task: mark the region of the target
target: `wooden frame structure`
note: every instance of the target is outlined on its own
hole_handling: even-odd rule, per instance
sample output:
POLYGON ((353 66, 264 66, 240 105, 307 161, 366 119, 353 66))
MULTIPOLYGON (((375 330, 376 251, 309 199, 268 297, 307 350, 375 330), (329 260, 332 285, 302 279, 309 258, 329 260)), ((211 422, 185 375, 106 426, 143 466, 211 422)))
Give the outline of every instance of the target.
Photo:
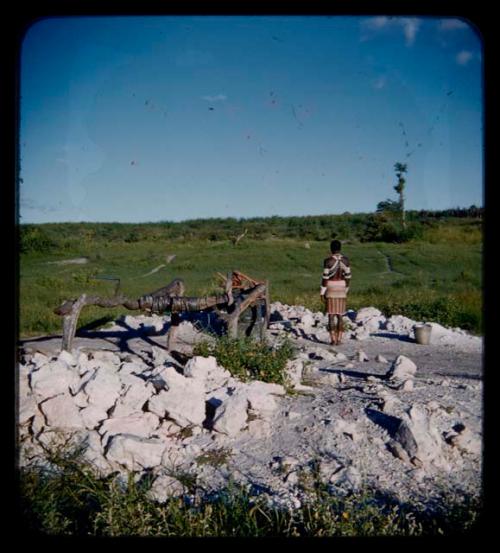
POLYGON ((227 326, 227 334, 235 339, 238 335, 238 327, 242 315, 247 309, 252 308, 259 304, 264 307, 264 320, 262 325, 260 338, 263 339, 265 330, 268 326, 270 302, 268 281, 258 281, 238 271, 234 271, 225 277, 219 273, 216 274, 223 280, 224 293, 218 295, 199 297, 184 297, 185 287, 184 282, 180 279, 175 279, 168 285, 136 299, 131 299, 116 292, 114 296, 108 298, 84 294, 73 300, 67 300, 54 310, 55 314, 63 317, 63 327, 62 350, 71 351, 78 321, 82 308, 91 305, 106 308, 122 306, 130 310, 139 310, 151 313, 163 314, 167 312, 171 313, 171 325, 167 337, 167 349, 172 349, 182 313, 214 310, 227 326))

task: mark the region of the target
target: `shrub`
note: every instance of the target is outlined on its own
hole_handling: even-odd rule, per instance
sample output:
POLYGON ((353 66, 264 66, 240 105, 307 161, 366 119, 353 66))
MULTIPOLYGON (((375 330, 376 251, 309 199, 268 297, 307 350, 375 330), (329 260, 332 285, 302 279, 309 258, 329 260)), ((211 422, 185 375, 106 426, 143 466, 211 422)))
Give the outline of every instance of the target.
POLYGON ((20 227, 19 236, 20 251, 23 253, 33 252, 42 253, 49 253, 57 245, 47 234, 41 227, 28 225, 20 227))
POLYGON ((77 453, 52 455, 49 451, 50 470, 40 467, 20 468, 20 515, 25 533, 82 536, 163 536, 181 537, 225 536, 252 537, 264 536, 303 537, 405 535, 448 535, 478 532, 482 507, 481 499, 474 497, 447 497, 435 507, 426 509, 421 505, 401 504, 389 496, 375 490, 364 490, 346 497, 331 496, 324 486, 317 485, 307 501, 298 509, 290 510, 269 506, 263 497, 252 495, 245 488, 230 481, 227 486, 212 493, 204 493, 202 488, 194 486, 192 499, 172 498, 162 505, 156 502, 148 495, 153 479, 148 475, 138 480, 133 472, 117 479, 116 474, 101 479, 92 466, 81 461, 77 453))
POLYGON ((216 339, 214 343, 203 342, 195 346, 193 353, 197 355, 206 356, 212 355, 216 358, 218 363, 235 376, 243 380, 257 380, 286 385, 286 377, 285 368, 287 361, 293 357, 294 350, 290 341, 286 340, 275 347, 271 347, 265 342, 258 342, 249 337, 235 339, 224 336, 216 339))

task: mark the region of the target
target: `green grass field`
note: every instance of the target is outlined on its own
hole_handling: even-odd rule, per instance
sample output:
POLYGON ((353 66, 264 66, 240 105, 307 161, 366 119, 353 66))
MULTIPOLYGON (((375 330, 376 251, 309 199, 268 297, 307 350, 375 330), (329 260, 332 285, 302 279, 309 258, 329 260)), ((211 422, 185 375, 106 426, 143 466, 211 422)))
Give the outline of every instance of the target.
MULTIPOLYGON (((228 240, 191 238, 151 239, 146 225, 136 227, 139 231, 133 241, 107 239, 79 224, 71 240, 59 249, 53 247, 46 251, 29 251, 20 254, 19 289, 20 300, 19 329, 21 338, 60 332, 62 320, 52 312, 63 300, 77 297, 82 293, 112 295, 115 283, 94 279, 99 276, 120 277, 123 294, 134 298, 163 286, 175 278, 182 278, 186 285, 186 296, 206 295, 220 290, 215 274, 238 270, 255 278, 270 280, 271 301, 303 305, 315 311, 322 310, 319 290, 323 259, 329 252, 329 240, 269 237, 258 239, 250 235, 235 246, 228 240), (90 260, 84 265, 59 265, 52 262, 86 256, 90 260), (146 274, 161 265, 165 265, 153 274, 146 274), (173 255, 177 256, 169 264, 166 259, 173 255)), ((448 326, 459 326, 475 333, 482 333, 482 235, 478 225, 463 221, 458 224, 444 224, 427 228, 420 239, 400 244, 346 240, 342 251, 351 259, 353 276, 348 308, 354 309, 371 305, 383 310, 386 315, 403 314, 415 319, 436 321, 448 326)), ((106 309, 93 307, 84 309, 80 318, 80 325, 85 325, 103 317, 112 318, 128 311, 122 308, 106 309)), ((88 224, 89 229, 96 229, 98 224, 88 224)))

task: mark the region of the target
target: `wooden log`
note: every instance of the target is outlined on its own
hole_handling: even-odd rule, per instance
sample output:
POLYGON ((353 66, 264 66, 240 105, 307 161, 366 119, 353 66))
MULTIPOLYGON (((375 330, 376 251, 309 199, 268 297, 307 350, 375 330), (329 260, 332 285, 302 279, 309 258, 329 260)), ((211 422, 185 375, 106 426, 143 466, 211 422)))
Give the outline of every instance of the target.
POLYGON ((238 330, 238 321, 241 313, 265 293, 265 284, 259 284, 247 294, 243 294, 236 299, 234 304, 234 308, 227 318, 228 334, 231 338, 237 338, 238 330))
POLYGON ((73 339, 76 331, 76 326, 81 310, 86 303, 87 298, 85 294, 83 294, 71 305, 71 312, 65 315, 63 321, 63 330, 62 349, 71 352, 73 339))

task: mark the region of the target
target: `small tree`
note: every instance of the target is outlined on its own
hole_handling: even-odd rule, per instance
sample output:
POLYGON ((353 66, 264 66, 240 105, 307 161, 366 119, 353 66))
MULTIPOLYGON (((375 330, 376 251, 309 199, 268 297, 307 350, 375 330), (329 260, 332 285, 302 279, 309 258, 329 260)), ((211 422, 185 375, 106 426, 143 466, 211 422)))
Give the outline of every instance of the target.
POLYGON ((407 164, 397 162, 394 166, 395 171, 398 179, 398 185, 394 186, 394 190, 399 194, 399 204, 401 215, 401 220, 403 229, 406 229, 405 213, 404 200, 404 190, 406 181, 403 175, 407 174, 407 164))

